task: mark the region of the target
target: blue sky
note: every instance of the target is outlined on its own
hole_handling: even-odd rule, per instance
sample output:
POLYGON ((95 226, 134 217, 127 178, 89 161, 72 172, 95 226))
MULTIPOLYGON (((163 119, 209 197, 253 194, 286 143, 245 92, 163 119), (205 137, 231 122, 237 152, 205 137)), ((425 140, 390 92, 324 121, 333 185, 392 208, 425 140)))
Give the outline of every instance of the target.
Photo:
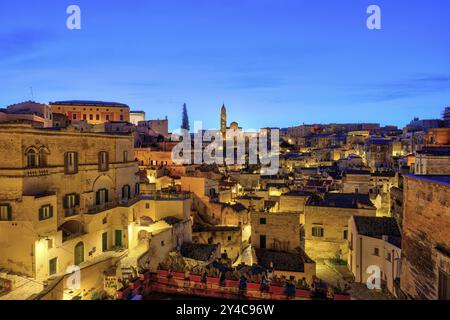
POLYGON ((169 117, 171 130, 180 125, 182 104, 187 103, 191 122, 202 119, 205 128, 218 127, 221 102, 227 104, 229 121, 236 121, 246 129, 273 126, 283 127, 305 123, 354 122, 376 122, 403 126, 415 116, 422 118, 438 118, 446 105, 450 105, 450 0, 239 0, 134 0, 130 1, 96 0, 20 0, 12 1, 0 0, 0 107, 32 98, 29 87, 33 87, 34 99, 40 102, 77 99, 103 100, 127 103, 134 109, 147 111, 147 118, 169 117), (366 25, 366 8, 372 4, 380 5, 382 12, 382 30, 367 30, 366 25), (66 8, 72 4, 80 5, 82 15, 82 29, 71 31, 66 28, 66 8))

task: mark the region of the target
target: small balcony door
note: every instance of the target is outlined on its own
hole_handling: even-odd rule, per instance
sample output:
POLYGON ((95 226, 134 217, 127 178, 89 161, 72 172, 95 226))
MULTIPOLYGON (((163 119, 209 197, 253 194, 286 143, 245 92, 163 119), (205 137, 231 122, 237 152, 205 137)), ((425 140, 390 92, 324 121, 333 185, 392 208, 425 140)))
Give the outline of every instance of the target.
POLYGON ((115 247, 122 247, 122 230, 116 230, 115 233, 115 247))

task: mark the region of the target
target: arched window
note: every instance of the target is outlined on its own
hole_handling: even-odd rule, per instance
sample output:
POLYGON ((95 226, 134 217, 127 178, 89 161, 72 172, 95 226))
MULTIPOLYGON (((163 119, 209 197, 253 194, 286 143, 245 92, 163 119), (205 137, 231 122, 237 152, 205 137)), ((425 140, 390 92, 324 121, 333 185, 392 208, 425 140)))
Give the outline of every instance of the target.
POLYGON ((30 168, 37 168, 39 164, 39 161, 37 152, 33 149, 29 149, 26 154, 27 162, 27 167, 30 168))

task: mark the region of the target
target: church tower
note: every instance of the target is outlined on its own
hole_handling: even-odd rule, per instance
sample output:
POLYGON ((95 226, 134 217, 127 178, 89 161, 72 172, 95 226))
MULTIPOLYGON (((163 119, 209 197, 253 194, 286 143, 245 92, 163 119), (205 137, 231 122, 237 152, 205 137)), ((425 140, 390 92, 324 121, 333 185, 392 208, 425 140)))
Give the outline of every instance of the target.
POLYGON ((226 134, 227 125, 227 121, 226 108, 224 104, 223 105, 221 109, 220 129, 222 133, 223 136, 227 135, 226 134))

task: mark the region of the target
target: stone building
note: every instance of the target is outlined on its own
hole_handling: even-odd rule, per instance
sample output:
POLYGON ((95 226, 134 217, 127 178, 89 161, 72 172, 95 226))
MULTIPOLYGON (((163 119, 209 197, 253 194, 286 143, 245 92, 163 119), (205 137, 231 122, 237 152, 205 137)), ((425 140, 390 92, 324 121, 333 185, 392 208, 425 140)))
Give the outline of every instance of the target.
POLYGON ((300 213, 291 212, 287 213, 275 212, 277 213, 251 212, 251 241, 252 247, 271 250, 289 252, 296 252, 298 248, 302 248, 301 239, 300 213))
POLYGON ((450 300, 450 176, 422 176, 406 175, 404 179, 404 199, 402 257, 402 268, 400 286, 404 294, 410 299, 441 299, 450 300))
POLYGON ((112 121, 123 121, 130 122, 130 109, 128 105, 114 102, 92 101, 73 100, 71 101, 62 101, 50 102, 49 105, 53 113, 65 114, 69 120, 73 121, 73 120, 77 121, 81 120, 86 121, 90 124, 100 124, 112 121))
POLYGON ((370 170, 346 170, 343 176, 342 183, 342 192, 345 193, 369 194, 369 186, 371 175, 370 170))
POLYGON ((36 129, 26 125, 5 125, 0 125, 0 144, 3 150, 0 155, 0 202, 2 210, 0 238, 0 265, 17 272, 41 279, 65 270, 68 266, 81 264, 86 261, 97 258, 110 249, 128 247, 128 224, 132 221, 136 197, 139 193, 139 185, 136 180, 137 164, 131 156, 132 150, 132 139, 128 136, 80 132, 69 128, 65 130, 36 129))
POLYGON ((130 122, 136 126, 137 126, 139 122, 144 121, 145 121, 145 112, 143 111, 131 111, 130 114, 130 122))
POLYGON ((314 260, 323 259, 339 259, 343 260, 347 258, 348 246, 348 222, 351 217, 356 215, 363 216, 376 216, 376 209, 370 200, 369 195, 357 194, 327 193, 323 198, 316 196, 309 199, 306 205, 304 230, 305 248, 306 253, 314 260))
POLYGON ((26 101, 24 102, 8 106, 6 109, 0 109, 0 123, 19 121, 22 120, 22 121, 27 120, 32 122, 35 127, 53 127, 53 114, 50 107, 48 105, 34 102, 35 101, 26 101))
POLYGON ((423 147, 420 151, 416 151, 415 163, 414 168, 414 173, 417 175, 450 175, 450 147, 423 147))
POLYGON ((220 244, 221 254, 225 256, 233 261, 238 257, 241 252, 242 246, 242 229, 238 226, 218 226, 198 225, 194 225, 193 229, 192 238, 192 243, 209 244, 220 244))
POLYGON ((253 212, 251 215, 251 243, 254 254, 254 262, 272 271, 272 276, 280 277, 284 276, 288 278, 292 277, 298 280, 305 278, 310 285, 313 277, 316 273, 316 266, 314 261, 304 252, 301 240, 300 212, 273 212, 269 213, 253 212))
POLYGON ((365 284, 370 276, 373 275, 373 270, 368 269, 373 266, 378 267, 380 272, 381 288, 385 289, 394 295, 395 289, 395 282, 399 280, 400 275, 401 239, 401 231, 396 219, 383 217, 374 217, 352 216, 349 222, 349 250, 347 263, 357 282, 365 284))
POLYGON ((381 170, 392 167, 392 142, 390 139, 380 138, 371 138, 366 141, 365 146, 365 157, 367 165, 373 170, 381 170))
MULTIPOLYGON (((75 268, 80 268, 82 274, 90 275, 81 279, 80 288, 83 298, 93 289, 103 289, 103 272, 114 270, 116 278, 127 278, 133 268, 155 268, 171 251, 192 240, 191 195, 183 193, 158 194, 141 196, 137 163, 132 155, 133 142, 131 135, 81 132, 70 126, 66 129, 37 129, 27 125, 0 124, 0 145, 3 149, 0 155, 0 251, 0 268, 41 281, 49 279, 60 279, 57 285, 49 287, 63 292, 67 289, 65 280, 75 268)), ((47 289, 43 297, 63 298, 63 294, 47 289)))

